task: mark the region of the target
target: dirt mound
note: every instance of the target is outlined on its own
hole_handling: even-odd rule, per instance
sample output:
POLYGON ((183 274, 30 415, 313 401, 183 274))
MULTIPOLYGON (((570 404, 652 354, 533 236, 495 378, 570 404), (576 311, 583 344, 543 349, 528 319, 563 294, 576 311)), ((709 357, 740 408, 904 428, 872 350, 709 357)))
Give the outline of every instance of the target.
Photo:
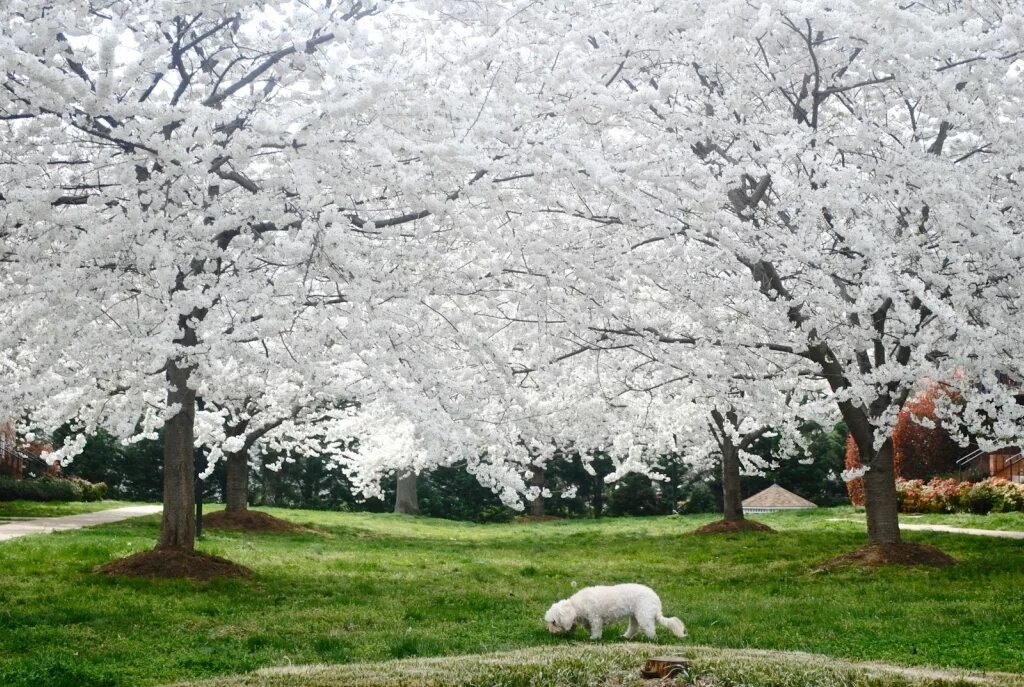
POLYGON ((284 533, 311 532, 309 529, 286 520, 281 519, 260 511, 246 510, 237 512, 217 511, 203 516, 203 527, 207 528, 251 532, 284 533))
POLYGON ((856 565, 864 567, 877 567, 885 565, 921 565, 935 567, 945 567, 956 565, 957 561, 936 547, 920 544, 903 542, 898 544, 870 544, 822 563, 814 572, 825 572, 846 565, 856 565))
POLYGON ((772 528, 759 522, 747 519, 739 520, 723 520, 712 522, 697 529, 692 533, 702 535, 755 531, 756 532, 776 532, 772 528))
POLYGON ((105 575, 115 576, 159 578, 184 578, 196 580, 208 580, 219 577, 248 577, 253 574, 250 569, 217 556, 178 548, 168 547, 135 554, 97 567, 94 572, 105 575))

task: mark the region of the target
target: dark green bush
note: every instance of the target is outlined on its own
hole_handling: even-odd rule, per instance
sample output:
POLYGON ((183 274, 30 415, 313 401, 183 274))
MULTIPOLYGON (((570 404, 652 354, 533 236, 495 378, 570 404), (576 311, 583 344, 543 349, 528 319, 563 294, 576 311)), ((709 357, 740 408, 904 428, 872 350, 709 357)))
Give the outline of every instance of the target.
POLYGON ((686 514, 715 512, 719 509, 715 494, 706 482, 695 482, 681 492, 681 496, 676 506, 678 514, 686 514))
POLYGON ((0 500, 61 501, 95 501, 102 500, 106 493, 107 487, 104 483, 94 484, 77 478, 67 479, 48 476, 38 479, 17 480, 10 477, 0 476, 0 500))
MULTIPOLYGON (((143 501, 159 501, 162 496, 162 442, 158 440, 143 440, 126 445, 115 437, 100 430, 96 434, 87 436, 84 450, 62 470, 64 477, 77 477, 92 483, 103 483, 109 486, 103 495, 119 499, 143 501)), ((69 425, 57 431, 53 436, 53 443, 61 447, 76 434, 69 425)))
MULTIPOLYGON (((504 505, 496 495, 489 489, 480 485, 474 476, 461 468, 442 467, 420 475, 417 484, 417 490, 420 510, 423 515, 453 519, 480 522, 509 522, 517 513, 504 505)), ((393 504, 393 481, 389 479, 387 503, 393 504)))
POLYGON ((972 486, 966 495, 967 501, 967 506, 969 511, 976 514, 987 514, 992 510, 996 497, 995 491, 989 483, 981 482, 972 486))
POLYGON ((674 504, 667 499, 663 498, 660 491, 650 477, 640 474, 629 474, 613 484, 608 502, 608 514, 615 516, 629 515, 636 516, 661 515, 671 513, 674 504))

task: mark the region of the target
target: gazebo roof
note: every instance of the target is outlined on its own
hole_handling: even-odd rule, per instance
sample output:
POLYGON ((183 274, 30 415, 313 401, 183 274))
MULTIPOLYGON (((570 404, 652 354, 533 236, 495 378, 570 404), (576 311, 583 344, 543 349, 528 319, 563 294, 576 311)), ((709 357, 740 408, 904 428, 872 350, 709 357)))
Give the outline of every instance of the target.
POLYGON ((811 508, 818 507, 814 503, 773 483, 772 486, 746 499, 741 503, 744 508, 811 508))

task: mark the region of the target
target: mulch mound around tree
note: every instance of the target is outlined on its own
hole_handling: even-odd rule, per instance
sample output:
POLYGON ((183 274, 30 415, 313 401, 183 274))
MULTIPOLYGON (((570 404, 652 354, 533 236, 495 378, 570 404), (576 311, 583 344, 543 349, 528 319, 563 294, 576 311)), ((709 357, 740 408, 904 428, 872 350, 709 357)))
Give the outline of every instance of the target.
POLYGON ((956 560, 938 548, 928 545, 904 542, 896 544, 870 544, 825 562, 815 568, 814 572, 826 572, 845 565, 854 565, 870 568, 886 565, 921 565, 933 567, 949 567, 957 564, 956 560))
POLYGON ((203 581, 221 577, 249 577, 254 573, 250 569, 217 556, 178 548, 169 547, 139 553, 96 567, 95 572, 105 575, 114 576, 160 578, 184 578, 203 581))
POLYGON ((203 528, 222 529, 235 531, 276 533, 307 533, 312 531, 306 527, 275 517, 264 512, 248 510, 234 512, 222 511, 214 512, 203 516, 203 528))
POLYGON ((694 530, 693 534, 704 535, 743 532, 770 532, 774 534, 775 530, 768 526, 758 522, 744 518, 739 520, 723 520, 712 522, 694 530))

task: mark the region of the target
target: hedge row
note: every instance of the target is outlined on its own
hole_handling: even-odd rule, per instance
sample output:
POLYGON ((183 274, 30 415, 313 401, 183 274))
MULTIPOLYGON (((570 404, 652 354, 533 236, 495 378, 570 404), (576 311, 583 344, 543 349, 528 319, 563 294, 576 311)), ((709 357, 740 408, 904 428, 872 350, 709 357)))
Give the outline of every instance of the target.
POLYGON ((103 499, 107 491, 107 485, 101 482, 95 484, 79 478, 61 478, 49 476, 37 479, 29 479, 19 480, 8 477, 0 476, 0 501, 11 500, 52 501, 98 501, 103 499))
POLYGON ((997 478, 989 478, 978 483, 965 482, 949 479, 935 478, 928 482, 921 480, 897 480, 897 495, 900 511, 907 513, 954 513, 963 512, 978 513, 1024 511, 1024 485, 997 478))

